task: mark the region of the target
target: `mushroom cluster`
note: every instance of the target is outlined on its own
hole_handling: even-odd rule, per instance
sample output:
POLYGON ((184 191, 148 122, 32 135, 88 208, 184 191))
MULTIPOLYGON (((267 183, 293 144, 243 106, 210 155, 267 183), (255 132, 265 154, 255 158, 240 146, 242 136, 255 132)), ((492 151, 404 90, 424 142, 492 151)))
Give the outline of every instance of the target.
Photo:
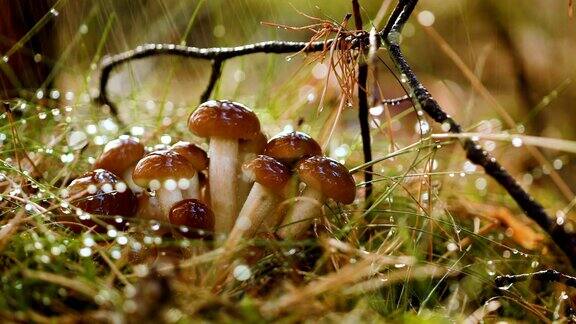
POLYGON ((329 199, 337 203, 349 204, 354 201, 356 193, 354 179, 346 168, 338 162, 322 155, 320 145, 309 135, 299 132, 282 133, 268 140, 262 131, 259 120, 254 112, 241 104, 225 100, 210 100, 200 105, 188 118, 188 128, 194 136, 208 139, 209 148, 207 153, 198 145, 188 142, 178 142, 170 147, 148 151, 138 139, 124 135, 108 143, 94 165, 94 169, 72 182, 69 188, 71 203, 89 214, 116 217, 99 225, 92 220, 79 222, 86 226, 129 226, 131 218, 149 219, 167 225, 164 232, 191 238, 207 237, 207 233, 214 234, 217 244, 233 247, 243 238, 253 237, 259 233, 275 233, 276 237, 296 239, 304 236, 312 222, 322 214, 322 206, 329 199))

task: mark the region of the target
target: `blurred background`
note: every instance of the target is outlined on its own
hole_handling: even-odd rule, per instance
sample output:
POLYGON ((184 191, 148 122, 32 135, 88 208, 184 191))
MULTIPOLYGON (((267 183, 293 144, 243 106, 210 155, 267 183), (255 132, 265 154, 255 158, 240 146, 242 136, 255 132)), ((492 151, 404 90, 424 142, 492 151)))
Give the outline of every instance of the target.
MULTIPOLYGON (((207 61, 169 57, 146 58, 123 66, 113 72, 108 88, 128 127, 120 130, 104 109, 90 103, 90 98, 98 94, 99 62, 106 56, 128 50, 144 43, 171 43, 202 47, 231 46, 267 40, 309 40, 313 32, 281 28, 261 24, 267 22, 297 27, 321 22, 338 24, 351 9, 350 1, 280 1, 262 0, 220 1, 133 0, 127 1, 99 0, 84 1, 0 0, 3 16, 0 21, 1 93, 3 98, 19 97, 31 102, 54 101, 74 111, 69 128, 84 131, 92 143, 99 147, 118 133, 129 132, 136 136, 151 134, 152 141, 165 142, 188 136, 184 119, 197 104, 208 79, 211 65, 207 61)), ((504 132, 572 140, 574 136, 576 85, 573 81, 576 70, 576 22, 569 17, 568 1, 475 1, 422 1, 401 35, 405 52, 416 73, 443 107, 471 132, 492 133, 504 132)), ((319 102, 327 78, 328 64, 311 56, 266 55, 258 54, 227 61, 212 98, 230 98, 245 103, 259 114, 269 136, 283 130, 299 129, 325 139, 332 112, 338 108, 341 92, 333 76, 329 81, 327 95, 321 108, 319 102)), ((529 151, 520 143, 483 141, 484 146, 495 154, 530 191, 552 208, 563 208, 572 198, 575 189, 573 158, 566 153, 552 150, 529 151)), ((392 122, 385 123, 385 109, 375 101, 370 113, 375 157, 380 157, 441 129, 439 125, 417 120, 412 107, 390 107, 392 122)), ((327 153, 353 167, 362 162, 356 100, 345 109, 336 127, 335 135, 326 140, 327 153)), ((373 80, 378 79, 384 98, 404 95, 401 83, 384 65, 391 65, 385 50, 381 48, 376 66, 377 74, 371 76, 369 92, 378 100, 373 80)), ((389 1, 360 1, 365 28, 382 28, 393 4, 389 1)), ((463 152, 456 146, 447 146, 437 154, 453 160, 440 164, 439 170, 472 172, 477 170, 465 162, 463 152)), ((494 183, 485 180, 471 182, 484 195, 494 183)), ((390 160, 376 172, 403 167, 390 160)))

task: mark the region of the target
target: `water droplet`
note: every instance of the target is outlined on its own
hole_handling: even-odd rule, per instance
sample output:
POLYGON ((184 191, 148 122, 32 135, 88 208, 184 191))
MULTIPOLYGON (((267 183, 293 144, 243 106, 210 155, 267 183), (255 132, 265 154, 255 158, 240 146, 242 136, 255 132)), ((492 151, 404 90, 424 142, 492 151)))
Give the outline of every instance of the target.
POLYGON ((428 27, 433 25, 435 21, 435 16, 432 12, 427 10, 424 10, 419 13, 418 12, 417 18, 418 22, 423 26, 428 27))
POLYGON ((249 279, 252 275, 250 268, 246 265, 241 264, 236 266, 233 271, 233 275, 236 280, 241 281, 245 281, 249 279))
POLYGON ((59 12, 54 8, 53 7, 50 11, 51 14, 56 17, 57 16, 59 15, 59 12))
POLYGON ((522 139, 518 137, 514 137, 512 140, 512 145, 515 147, 521 147, 523 143, 522 139))
POLYGON ((91 256, 92 252, 92 249, 89 247, 84 247, 79 250, 79 255, 83 257, 87 257, 91 256))

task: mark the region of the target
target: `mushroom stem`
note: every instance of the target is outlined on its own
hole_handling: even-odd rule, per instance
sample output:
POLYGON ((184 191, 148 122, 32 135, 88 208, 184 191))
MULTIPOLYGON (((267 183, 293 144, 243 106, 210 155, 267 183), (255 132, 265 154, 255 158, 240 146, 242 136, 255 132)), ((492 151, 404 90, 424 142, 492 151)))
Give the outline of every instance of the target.
POLYGON ((200 197, 200 184, 198 174, 197 172, 191 179, 189 179, 190 183, 188 188, 184 190, 182 190, 182 194, 184 199, 199 199, 200 197))
POLYGON ((238 166, 238 141, 223 138, 213 137, 210 140, 209 158, 210 157, 209 167, 210 193, 212 209, 215 215, 215 231, 216 237, 229 233, 232 228, 237 216, 237 198, 238 178, 236 174, 238 166))
MULTIPOLYGON (((251 190, 254 180, 247 177, 244 174, 241 169, 241 165, 251 159, 246 155, 248 154, 242 154, 240 159, 241 163, 239 163, 238 187, 237 200, 237 206, 243 206, 251 190)), ((254 159, 254 154, 251 154, 250 157, 254 159)))
POLYGON ((165 221, 169 220, 168 219, 168 215, 172 206, 179 201, 183 200, 183 196, 181 190, 177 189, 173 190, 169 190, 163 187, 156 190, 156 195, 165 221))
POLYGON ((225 246, 233 248, 241 238, 249 238, 255 235, 265 219, 273 213, 279 202, 279 197, 269 189, 256 182, 253 186, 242 208, 236 221, 225 246))
POLYGON ((283 222, 280 229, 278 230, 278 234, 282 239, 291 238, 298 238, 305 232, 314 219, 320 215, 322 210, 322 205, 324 201, 324 195, 319 191, 309 186, 307 186, 304 190, 301 197, 298 197, 292 209, 288 213, 283 222))
POLYGON ((143 188, 137 185, 133 180, 132 175, 134 170, 134 166, 133 166, 129 168, 121 175, 122 179, 131 190, 135 193, 139 193, 143 192, 143 188))

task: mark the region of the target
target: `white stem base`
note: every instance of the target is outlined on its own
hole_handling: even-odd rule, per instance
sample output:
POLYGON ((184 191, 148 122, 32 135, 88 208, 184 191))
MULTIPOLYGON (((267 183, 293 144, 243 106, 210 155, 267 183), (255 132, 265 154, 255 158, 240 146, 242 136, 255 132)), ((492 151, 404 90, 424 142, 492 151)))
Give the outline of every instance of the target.
POLYGON ((238 180, 237 176, 238 162, 238 141, 234 140, 218 138, 210 138, 210 144, 209 155, 210 159, 209 166, 210 196, 212 208, 215 216, 215 232, 216 240, 229 233, 232 228, 237 217, 237 196, 238 180))
POLYGON ((122 176, 123 177, 122 179, 131 190, 134 194, 143 192, 144 189, 136 184, 133 180, 132 175, 134 168, 132 167, 126 170, 122 176))
POLYGON ((200 185, 199 180, 198 173, 196 173, 193 178, 189 179, 190 180, 190 184, 188 188, 184 190, 182 190, 182 194, 184 199, 200 199, 200 185))
POLYGON ((298 197, 296 202, 291 210, 290 210, 282 223, 281 227, 278 231, 278 235, 283 239, 290 238, 294 239, 303 235, 315 218, 321 214, 324 200, 322 193, 310 187, 304 189, 301 197, 298 197))
POLYGON ((156 190, 156 194, 162 213, 164 217, 164 221, 168 222, 168 215, 172 206, 179 201, 183 200, 182 192, 178 189, 172 190, 168 190, 163 187, 159 188, 161 189, 156 190))

